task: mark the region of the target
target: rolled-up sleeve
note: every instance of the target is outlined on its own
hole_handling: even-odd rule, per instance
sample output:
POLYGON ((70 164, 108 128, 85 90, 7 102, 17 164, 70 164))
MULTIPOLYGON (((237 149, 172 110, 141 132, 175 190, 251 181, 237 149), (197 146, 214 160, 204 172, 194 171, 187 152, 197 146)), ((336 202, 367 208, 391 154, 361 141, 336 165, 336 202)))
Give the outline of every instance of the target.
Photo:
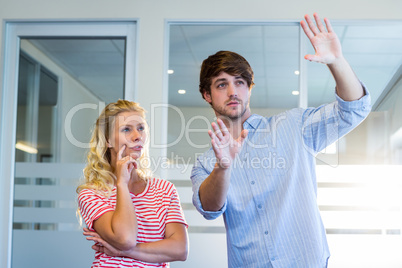
POLYGON ((357 112, 360 116, 358 117, 362 118, 359 120, 361 121, 370 113, 371 109, 371 96, 369 92, 364 85, 365 84, 362 84, 365 94, 363 97, 357 100, 351 101, 345 101, 336 94, 336 99, 340 110, 357 112))
POLYGON ((322 150, 330 144, 341 138, 357 126, 367 117, 371 110, 371 96, 364 86, 365 95, 360 99, 352 101, 345 101, 336 94, 336 101, 328 104, 322 105, 316 108, 309 108, 303 111, 302 118, 302 132, 304 140, 303 141, 306 148, 315 154, 322 150))

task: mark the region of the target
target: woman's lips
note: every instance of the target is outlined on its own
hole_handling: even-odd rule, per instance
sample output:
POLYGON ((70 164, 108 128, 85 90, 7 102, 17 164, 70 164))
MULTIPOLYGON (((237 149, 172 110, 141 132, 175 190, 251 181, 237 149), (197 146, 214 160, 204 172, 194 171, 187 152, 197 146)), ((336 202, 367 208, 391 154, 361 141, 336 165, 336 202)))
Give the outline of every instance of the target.
POLYGON ((133 147, 128 147, 132 150, 136 151, 140 151, 144 148, 141 146, 135 146, 133 147))

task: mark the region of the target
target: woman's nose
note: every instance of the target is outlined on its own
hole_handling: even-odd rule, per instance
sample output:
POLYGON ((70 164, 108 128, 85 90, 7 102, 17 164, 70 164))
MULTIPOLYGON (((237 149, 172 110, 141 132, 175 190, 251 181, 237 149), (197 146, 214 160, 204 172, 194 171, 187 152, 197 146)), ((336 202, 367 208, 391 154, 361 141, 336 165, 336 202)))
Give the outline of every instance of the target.
POLYGON ((139 141, 141 138, 141 134, 137 131, 133 131, 131 136, 131 140, 134 141, 139 141))

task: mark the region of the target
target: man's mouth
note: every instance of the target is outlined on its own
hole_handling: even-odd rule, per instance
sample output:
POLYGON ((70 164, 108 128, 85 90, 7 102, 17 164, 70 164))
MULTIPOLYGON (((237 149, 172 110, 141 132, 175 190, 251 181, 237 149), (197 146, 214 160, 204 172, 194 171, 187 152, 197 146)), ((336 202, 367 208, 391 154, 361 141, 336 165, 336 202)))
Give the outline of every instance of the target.
POLYGON ((235 101, 231 101, 226 105, 229 106, 235 106, 239 105, 239 102, 235 101))

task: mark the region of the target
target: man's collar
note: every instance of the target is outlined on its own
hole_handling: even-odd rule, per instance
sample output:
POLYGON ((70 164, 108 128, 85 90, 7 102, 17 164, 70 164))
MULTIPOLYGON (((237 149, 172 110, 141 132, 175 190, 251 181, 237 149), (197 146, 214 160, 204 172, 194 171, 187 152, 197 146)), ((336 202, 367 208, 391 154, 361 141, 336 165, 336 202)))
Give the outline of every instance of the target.
POLYGON ((251 128, 256 129, 260 123, 262 118, 264 118, 260 115, 256 114, 252 114, 249 118, 247 118, 245 122, 243 124, 243 128, 245 129, 249 129, 251 128))

